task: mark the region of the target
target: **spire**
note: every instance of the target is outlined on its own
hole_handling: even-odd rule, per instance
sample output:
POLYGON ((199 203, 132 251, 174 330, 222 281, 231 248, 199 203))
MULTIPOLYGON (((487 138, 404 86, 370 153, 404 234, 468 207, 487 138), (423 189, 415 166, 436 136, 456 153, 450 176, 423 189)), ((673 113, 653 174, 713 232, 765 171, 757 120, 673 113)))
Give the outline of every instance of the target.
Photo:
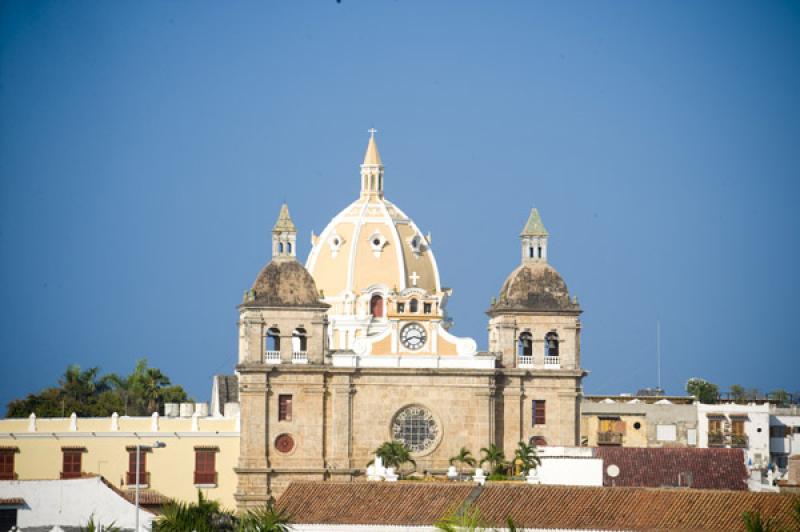
POLYGON ((281 207, 280 211, 279 216, 273 228, 273 233, 288 232, 296 232, 296 228, 290 216, 289 212, 288 205, 284 203, 281 207))
POLYGON ((382 165, 380 156, 374 137, 374 133, 378 131, 373 128, 367 131, 371 134, 368 145, 363 164, 366 165, 382 165))
POLYGON ((543 224, 540 216, 536 208, 532 208, 528 219, 520 235, 521 243, 522 259, 523 263, 528 262, 547 262, 547 242, 549 234, 543 224))
POLYGON ((361 170, 361 198, 375 196, 383 198, 383 181, 384 169, 374 136, 377 131, 374 127, 367 131, 370 133, 370 137, 361 170))
POLYGON ((536 208, 532 208, 527 222, 520 236, 548 236, 548 233, 543 224, 540 216, 536 208))
POLYGON ((282 204, 280 211, 279 216, 272 230, 272 253, 273 259, 294 258, 296 255, 296 228, 290 216, 287 204, 282 204))

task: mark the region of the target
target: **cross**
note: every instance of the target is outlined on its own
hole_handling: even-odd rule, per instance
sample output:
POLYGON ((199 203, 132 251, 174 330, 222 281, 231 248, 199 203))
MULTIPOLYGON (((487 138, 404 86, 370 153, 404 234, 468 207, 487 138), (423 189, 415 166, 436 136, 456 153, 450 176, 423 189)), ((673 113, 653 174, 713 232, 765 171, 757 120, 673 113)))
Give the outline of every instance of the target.
POLYGON ((416 271, 415 271, 408 277, 411 279, 413 286, 416 286, 417 284, 417 280, 418 280, 420 276, 418 275, 416 271))
POLYGON ((374 134, 378 131, 374 128, 375 127, 371 128, 367 131, 371 134, 371 137, 374 137, 374 134))

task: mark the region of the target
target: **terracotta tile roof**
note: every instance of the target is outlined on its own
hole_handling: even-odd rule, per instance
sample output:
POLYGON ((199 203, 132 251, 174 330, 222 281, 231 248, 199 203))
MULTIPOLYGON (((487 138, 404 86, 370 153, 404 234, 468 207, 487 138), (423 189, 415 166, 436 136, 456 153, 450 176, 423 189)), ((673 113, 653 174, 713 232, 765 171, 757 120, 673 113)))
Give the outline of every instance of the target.
POLYGON ((777 525, 788 527, 793 525, 793 504, 800 499, 798 495, 714 490, 540 486, 521 484, 490 484, 481 490, 468 483, 443 483, 302 482, 291 484, 278 501, 278 507, 287 509, 297 524, 380 525, 431 525, 461 506, 479 491, 474 503, 489 526, 502 527, 509 515, 519 527, 533 528, 658 531, 667 532, 743 530, 742 513, 746 511, 758 511, 777 525))
POLYGON ((509 515, 517 526, 526 527, 572 529, 621 529, 668 532, 687 531, 727 531, 744 530, 742 516, 744 511, 760 511, 762 515, 785 527, 793 526, 793 503, 799 499, 798 495, 710 490, 546 486, 516 485, 512 486, 488 485, 474 503, 491 526, 500 526, 509 515))
POLYGON ((277 501, 277 507, 287 509, 294 522, 313 524, 372 524, 429 525, 460 506, 473 490, 473 485, 468 483, 450 484, 423 482, 324 482, 293 482, 277 501))
MULTIPOLYGON (((154 490, 148 489, 140 489, 139 493, 140 501, 140 505, 144 507, 153 506, 162 506, 167 504, 172 501, 170 498, 154 490)), ((135 490, 126 490, 118 488, 102 476, 99 476, 100 479, 106 486, 117 494, 131 503, 135 503, 135 490)))
POLYGON ((604 478, 603 482, 605 486, 655 487, 679 486, 679 475, 683 476, 681 483, 685 486, 687 472, 691 474, 691 488, 704 489, 747 490, 747 473, 744 461, 744 452, 740 449, 661 448, 643 448, 599 447, 595 451, 596 456, 603 459, 604 478), (620 470, 619 476, 612 480, 607 473, 608 465, 617 465, 620 470))

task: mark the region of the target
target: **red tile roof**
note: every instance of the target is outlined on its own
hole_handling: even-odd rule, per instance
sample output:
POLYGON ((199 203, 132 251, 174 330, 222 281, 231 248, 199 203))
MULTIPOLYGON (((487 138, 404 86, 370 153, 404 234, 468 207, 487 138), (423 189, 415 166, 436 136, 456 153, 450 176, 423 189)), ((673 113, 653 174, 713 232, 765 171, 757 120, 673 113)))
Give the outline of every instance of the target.
POLYGON ((800 499, 797 495, 711 490, 548 486, 518 485, 512 486, 488 485, 475 502, 482 516, 492 526, 501 525, 509 515, 517 526, 543 528, 661 531, 727 531, 744 530, 742 514, 747 511, 760 511, 762 515, 785 527, 793 526, 793 504, 800 499))
POLYGON ((631 530, 667 532, 744 530, 742 516, 744 511, 758 511, 777 525, 788 527, 793 525, 793 504, 800 499, 797 495, 714 490, 540 486, 521 484, 489 484, 484 488, 477 488, 470 483, 378 482, 301 482, 291 484, 278 501, 278 507, 288 509, 295 523, 353 525, 430 525, 464 505, 474 497, 474 502, 487 526, 502 527, 510 516, 518 527, 568 529, 631 530))
POLYGON ((679 475, 681 485, 686 486, 687 477, 686 472, 691 474, 691 488, 709 489, 746 490, 748 474, 744 462, 744 451, 739 449, 712 448, 708 449, 688 448, 645 448, 597 447, 595 455, 603 460, 604 477, 603 484, 607 486, 656 487, 679 486, 679 475), (618 465, 620 472, 613 480, 607 473, 608 465, 618 465))
POLYGON ((423 482, 324 482, 293 482, 277 501, 278 507, 286 509, 294 522, 354 525, 366 524, 429 525, 458 508, 473 490, 473 485, 466 483, 450 484, 423 482))

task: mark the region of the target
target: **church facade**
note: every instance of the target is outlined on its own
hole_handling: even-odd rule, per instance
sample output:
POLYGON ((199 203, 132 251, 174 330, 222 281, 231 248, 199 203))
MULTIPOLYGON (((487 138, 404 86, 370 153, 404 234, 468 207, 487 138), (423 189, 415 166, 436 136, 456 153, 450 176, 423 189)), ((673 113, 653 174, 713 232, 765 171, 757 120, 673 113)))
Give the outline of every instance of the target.
POLYGON ((446 306, 450 290, 443 287, 430 240, 404 212, 384 197, 384 169, 372 130, 361 171, 359 198, 339 213, 318 236, 312 234, 312 249, 304 266, 296 258, 296 228, 285 204, 272 231, 272 259, 261 271, 240 305, 238 374, 241 428, 235 499, 239 508, 257 507, 296 480, 354 480, 362 475, 376 448, 387 440, 401 441, 411 452, 419 471, 444 471, 462 446, 477 455, 480 448, 496 443, 510 457, 519 440, 548 446, 579 444, 579 399, 584 372, 580 362, 580 307, 557 271, 547 263, 549 235, 534 208, 521 234, 521 265, 511 273, 488 310, 489 351, 478 353, 475 340, 450 334, 446 306))

